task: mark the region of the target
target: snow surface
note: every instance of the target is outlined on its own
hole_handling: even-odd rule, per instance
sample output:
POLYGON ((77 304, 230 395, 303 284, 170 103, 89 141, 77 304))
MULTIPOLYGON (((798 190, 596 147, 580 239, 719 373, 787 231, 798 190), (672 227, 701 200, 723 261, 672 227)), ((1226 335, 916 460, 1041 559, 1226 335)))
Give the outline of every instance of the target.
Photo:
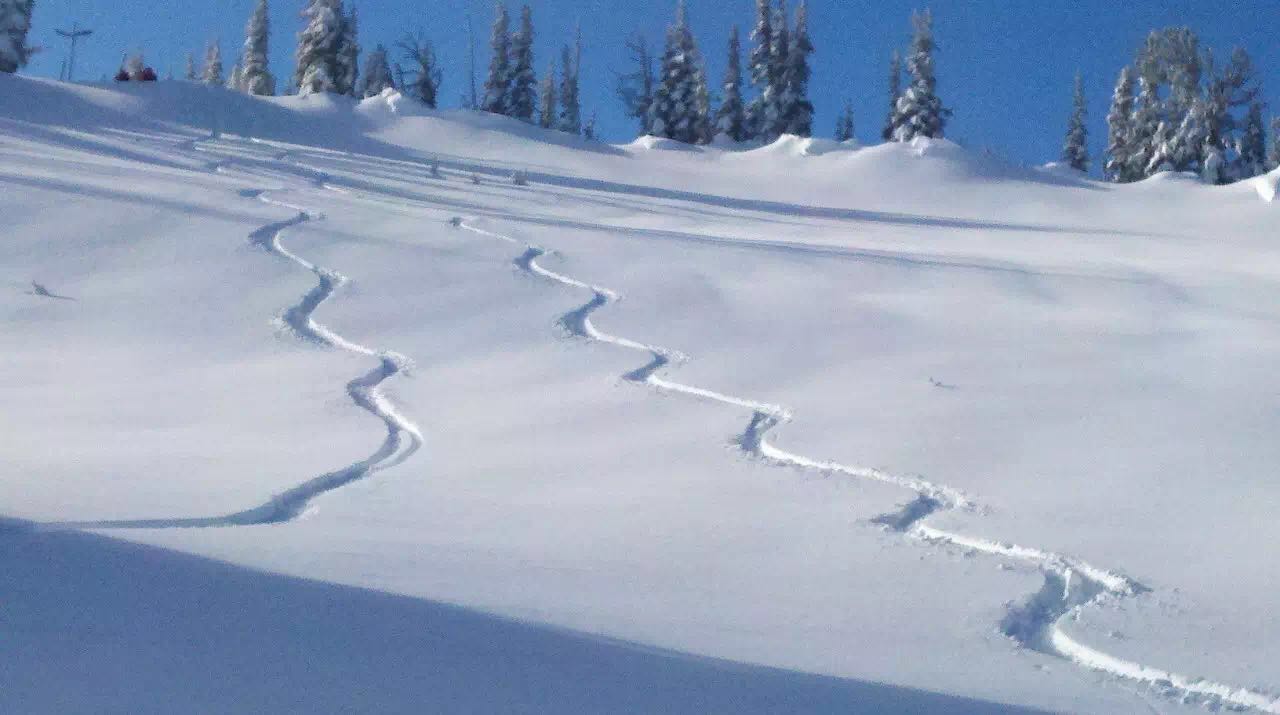
POLYGON ((0 399, 0 494, 9 520, 0 525, 0 711, 536 712, 964 712, 1014 708, 1085 712, 1194 712, 1222 706, 1280 713, 1280 595, 1276 566, 1280 291, 1274 175, 1217 188, 1166 176, 1121 188, 1054 171, 1014 167, 943 141, 863 147, 785 137, 767 148, 679 150, 651 138, 621 147, 591 143, 496 117, 422 110, 390 93, 358 104, 330 97, 259 99, 180 82, 87 88, 0 75, 0 399))

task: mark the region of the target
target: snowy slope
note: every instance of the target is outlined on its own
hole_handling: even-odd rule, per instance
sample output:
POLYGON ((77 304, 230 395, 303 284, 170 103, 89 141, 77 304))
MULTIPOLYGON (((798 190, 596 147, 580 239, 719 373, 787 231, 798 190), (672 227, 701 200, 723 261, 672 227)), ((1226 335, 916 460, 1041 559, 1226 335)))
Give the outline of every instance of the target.
POLYGON ((859 148, 791 139, 753 151, 589 144, 493 117, 419 111, 401 100, 256 99, 179 83, 95 89, 0 76, 0 193, 8 234, 0 246, 0 380, 4 515, 23 521, 6 528, 0 621, 22 647, 0 654, 4 709, 158 711, 187 697, 212 709, 466 711, 973 711, 985 703, 1070 712, 1197 711, 1203 704, 1280 712, 1280 605, 1270 545, 1277 543, 1277 282, 1275 176, 1214 188, 1166 176, 1122 188, 999 163, 944 142, 859 148), (291 638, 353 686, 337 697, 278 646, 291 638), (114 541, 121 538, 259 570, 248 571, 114 541), (210 692, 200 672, 226 673, 237 693, 210 692), (70 669, 56 665, 87 641, 95 646, 70 669), (92 627, 123 612, 135 628, 92 627), (415 634, 374 658, 389 634, 415 634))

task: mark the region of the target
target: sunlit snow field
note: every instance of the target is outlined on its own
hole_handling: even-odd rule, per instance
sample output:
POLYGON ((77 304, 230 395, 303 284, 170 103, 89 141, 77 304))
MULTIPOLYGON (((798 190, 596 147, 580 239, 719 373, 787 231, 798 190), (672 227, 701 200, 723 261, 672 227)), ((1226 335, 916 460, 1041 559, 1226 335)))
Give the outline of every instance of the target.
POLYGON ((7 712, 345 712, 970 712, 1004 709, 1121 713, 1243 707, 1280 713, 1280 480, 1280 207, 1270 201, 1280 174, 1219 188, 1168 175, 1117 187, 1056 171, 1013 167, 944 141, 864 147, 790 138, 759 150, 679 150, 652 139, 621 147, 582 142, 496 117, 419 111, 393 94, 365 101, 254 98, 180 83, 92 89, 0 75, 0 515, 0 710, 7 712))

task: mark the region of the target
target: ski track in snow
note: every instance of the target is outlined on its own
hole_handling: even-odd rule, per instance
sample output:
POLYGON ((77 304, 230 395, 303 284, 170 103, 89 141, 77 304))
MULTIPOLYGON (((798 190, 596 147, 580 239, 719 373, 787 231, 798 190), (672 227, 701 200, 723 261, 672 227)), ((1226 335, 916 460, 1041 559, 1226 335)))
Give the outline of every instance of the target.
MULTIPOLYGON (((561 316, 559 323, 572 336, 648 354, 649 362, 621 377, 629 382, 751 411, 750 423, 735 440, 743 452, 766 463, 886 483, 914 492, 916 497, 896 511, 873 519, 876 524, 919 542, 1017 561, 1036 567, 1044 574, 1044 586, 1019 604, 1009 606, 999 630, 1020 646, 1150 688, 1161 694, 1214 708, 1249 709, 1280 715, 1280 696, 1162 670, 1114 656, 1072 639, 1063 626, 1089 607, 1136 596, 1150 590, 1128 577, 1067 556, 1039 549, 944 531, 924 523, 935 514, 946 511, 978 512, 977 505, 959 490, 918 478, 807 457, 784 450, 769 442, 769 433, 792 418, 786 408, 666 379, 659 373, 688 360, 681 352, 600 331, 591 320, 593 314, 622 298, 616 291, 546 269, 537 260, 555 253, 456 218, 451 222, 458 228, 525 248, 513 263, 526 273, 569 288, 591 292, 591 300, 561 316)), ((313 312, 347 280, 342 275, 311 263, 280 245, 280 233, 320 215, 269 197, 266 190, 250 190, 241 195, 299 212, 295 218, 265 226, 250 236, 253 243, 316 274, 319 285, 281 316, 285 326, 304 339, 379 359, 380 367, 348 384, 348 394, 357 405, 378 417, 387 426, 387 439, 373 455, 357 464, 316 478, 279 495, 259 507, 221 517, 63 524, 81 528, 162 528, 228 526, 280 523, 298 517, 315 497, 407 460, 423 444, 420 430, 397 412, 379 389, 382 383, 404 371, 408 361, 398 354, 378 351, 349 341, 312 319, 313 312)), ((309 173, 311 187, 350 195, 348 190, 329 184, 330 176, 289 158, 293 151, 284 151, 271 159, 309 173)), ((207 166, 210 171, 223 171, 236 160, 228 156, 207 166)))
MULTIPOLYGON (((286 248, 281 242, 281 236, 288 229, 316 219, 322 219, 324 215, 270 197, 271 190, 241 190, 240 196, 298 212, 293 218, 263 226, 249 236, 251 244, 307 270, 317 277, 317 285, 296 304, 284 310, 279 319, 285 328, 302 340, 378 359, 377 368, 346 383, 346 391, 353 403, 379 419, 386 428, 386 437, 376 451, 367 458, 341 469, 321 475, 273 496, 261 505, 227 515, 205 517, 86 521, 46 524, 44 528, 67 529, 147 529, 208 528, 280 524, 299 518, 314 499, 376 473, 403 464, 421 448, 424 439, 419 428, 397 410, 381 389, 382 384, 408 370, 410 362, 405 356, 391 351, 379 351, 351 341, 314 319, 314 314, 348 279, 338 272, 316 265, 286 248)), ((207 165, 210 171, 221 172, 235 160, 228 158, 207 165)))
POLYGON ((526 247, 513 263, 523 271, 566 287, 591 292, 591 300, 561 316, 559 323, 572 336, 649 354, 649 363, 622 376, 627 381, 645 384, 662 391, 690 396, 752 411, 751 421, 735 441, 744 452, 767 463, 887 483, 915 492, 917 496, 898 511, 875 518, 874 523, 923 543, 952 547, 1033 565, 1045 575, 1043 588, 1019 604, 1010 606, 1000 625, 1001 632, 1020 646, 1135 683, 1172 697, 1216 708, 1249 709, 1280 714, 1280 697, 1253 690, 1179 674, 1116 657, 1072 639, 1063 626, 1078 617, 1084 608, 1138 595, 1150 590, 1128 577, 1062 554, 944 531, 924 523, 930 516, 943 511, 977 511, 976 504, 956 489, 917 478, 892 474, 881 470, 819 460, 783 450, 769 441, 769 434, 792 417, 786 408, 668 380, 659 373, 688 359, 676 351, 603 332, 592 323, 591 316, 621 298, 615 291, 552 271, 539 264, 538 260, 554 253, 455 218, 452 225, 473 233, 526 247))

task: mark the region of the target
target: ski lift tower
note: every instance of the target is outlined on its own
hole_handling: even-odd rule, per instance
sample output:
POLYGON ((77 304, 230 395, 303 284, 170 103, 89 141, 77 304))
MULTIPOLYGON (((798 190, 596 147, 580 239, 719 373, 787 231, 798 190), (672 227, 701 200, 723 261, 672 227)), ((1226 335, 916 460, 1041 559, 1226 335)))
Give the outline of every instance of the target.
POLYGON ((69 60, 66 66, 64 81, 73 81, 77 46, 79 40, 92 34, 92 30, 84 29, 80 29, 77 23, 73 23, 73 28, 69 31, 58 29, 54 30, 57 34, 70 40, 70 53, 69 60))

